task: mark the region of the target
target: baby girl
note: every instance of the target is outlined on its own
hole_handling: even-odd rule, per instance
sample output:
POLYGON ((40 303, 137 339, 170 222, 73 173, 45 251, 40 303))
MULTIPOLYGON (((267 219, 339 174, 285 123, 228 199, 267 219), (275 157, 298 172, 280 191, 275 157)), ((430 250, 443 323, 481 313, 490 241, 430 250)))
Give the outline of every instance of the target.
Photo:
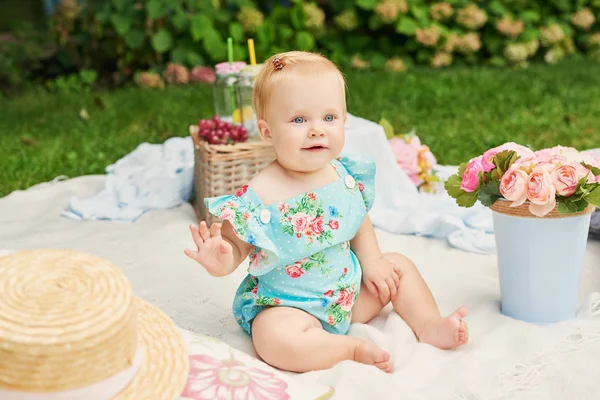
POLYGON ((411 260, 398 253, 381 253, 368 213, 373 204, 375 165, 374 160, 365 154, 339 156, 344 144, 344 126, 346 119, 345 83, 342 74, 331 61, 317 54, 293 51, 271 57, 257 77, 253 97, 261 139, 272 144, 276 157, 272 163, 233 194, 204 200, 209 212, 224 222, 208 227, 205 221, 190 227, 197 251, 185 249, 185 254, 199 263, 213 276, 229 275, 249 256, 248 275, 238 288, 233 304, 235 319, 252 338, 257 353, 265 362, 284 370, 299 372, 330 368, 340 361, 351 360, 375 366, 387 372, 393 370, 390 354, 372 342, 347 335, 350 323, 366 323, 374 317, 390 302, 421 342, 443 349, 452 349, 467 343, 466 310, 463 306, 447 317, 442 317, 429 289, 411 260))

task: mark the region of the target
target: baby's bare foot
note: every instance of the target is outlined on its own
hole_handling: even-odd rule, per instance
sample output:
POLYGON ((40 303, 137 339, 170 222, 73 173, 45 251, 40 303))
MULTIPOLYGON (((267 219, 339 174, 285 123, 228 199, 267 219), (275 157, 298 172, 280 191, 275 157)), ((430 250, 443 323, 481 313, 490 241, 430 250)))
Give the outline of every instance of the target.
POLYGON ((465 307, 461 307, 453 313, 445 318, 441 318, 431 322, 424 327, 419 337, 419 342, 427 343, 441 349, 454 349, 467 343, 469 338, 467 323, 461 320, 469 313, 465 307))
POLYGON ((392 362, 389 353, 370 341, 364 340, 360 340, 354 350, 354 361, 369 365, 373 365, 385 372, 391 372, 392 368, 392 362))

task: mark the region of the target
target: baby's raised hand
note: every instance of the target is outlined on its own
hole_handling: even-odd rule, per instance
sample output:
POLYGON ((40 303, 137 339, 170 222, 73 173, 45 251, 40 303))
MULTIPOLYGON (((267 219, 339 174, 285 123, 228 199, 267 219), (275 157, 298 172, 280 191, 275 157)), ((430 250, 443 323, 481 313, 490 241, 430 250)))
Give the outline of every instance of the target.
POLYGON ((205 221, 201 221, 199 228, 194 225, 190 225, 190 230, 194 241, 197 247, 197 251, 186 249, 184 251, 187 256, 201 264, 208 272, 211 276, 222 276, 227 274, 231 269, 231 265, 234 259, 232 246, 229 242, 225 241, 221 235, 221 224, 213 223, 209 230, 205 221))

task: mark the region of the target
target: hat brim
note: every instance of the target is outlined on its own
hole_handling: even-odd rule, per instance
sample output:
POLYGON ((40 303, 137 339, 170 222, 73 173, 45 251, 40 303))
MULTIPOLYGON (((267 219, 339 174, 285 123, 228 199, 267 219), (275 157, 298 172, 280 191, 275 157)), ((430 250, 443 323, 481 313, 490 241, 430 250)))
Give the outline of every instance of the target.
POLYGON ((138 297, 136 303, 138 310, 138 332, 139 342, 142 347, 142 360, 137 374, 125 389, 115 396, 113 400, 123 400, 178 399, 183 391, 188 378, 189 370, 189 360, 187 347, 181 334, 172 320, 159 309, 138 297))

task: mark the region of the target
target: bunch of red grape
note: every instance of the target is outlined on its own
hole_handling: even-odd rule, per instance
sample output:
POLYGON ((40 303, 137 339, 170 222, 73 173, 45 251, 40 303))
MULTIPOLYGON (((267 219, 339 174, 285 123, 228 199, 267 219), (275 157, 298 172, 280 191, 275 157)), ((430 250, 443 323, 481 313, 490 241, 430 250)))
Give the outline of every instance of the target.
POLYGON ((198 122, 199 131, 198 132, 199 137, 211 144, 232 144, 238 142, 245 142, 248 138, 247 129, 240 125, 235 125, 221 120, 219 116, 215 116, 211 119, 203 119, 198 122))

